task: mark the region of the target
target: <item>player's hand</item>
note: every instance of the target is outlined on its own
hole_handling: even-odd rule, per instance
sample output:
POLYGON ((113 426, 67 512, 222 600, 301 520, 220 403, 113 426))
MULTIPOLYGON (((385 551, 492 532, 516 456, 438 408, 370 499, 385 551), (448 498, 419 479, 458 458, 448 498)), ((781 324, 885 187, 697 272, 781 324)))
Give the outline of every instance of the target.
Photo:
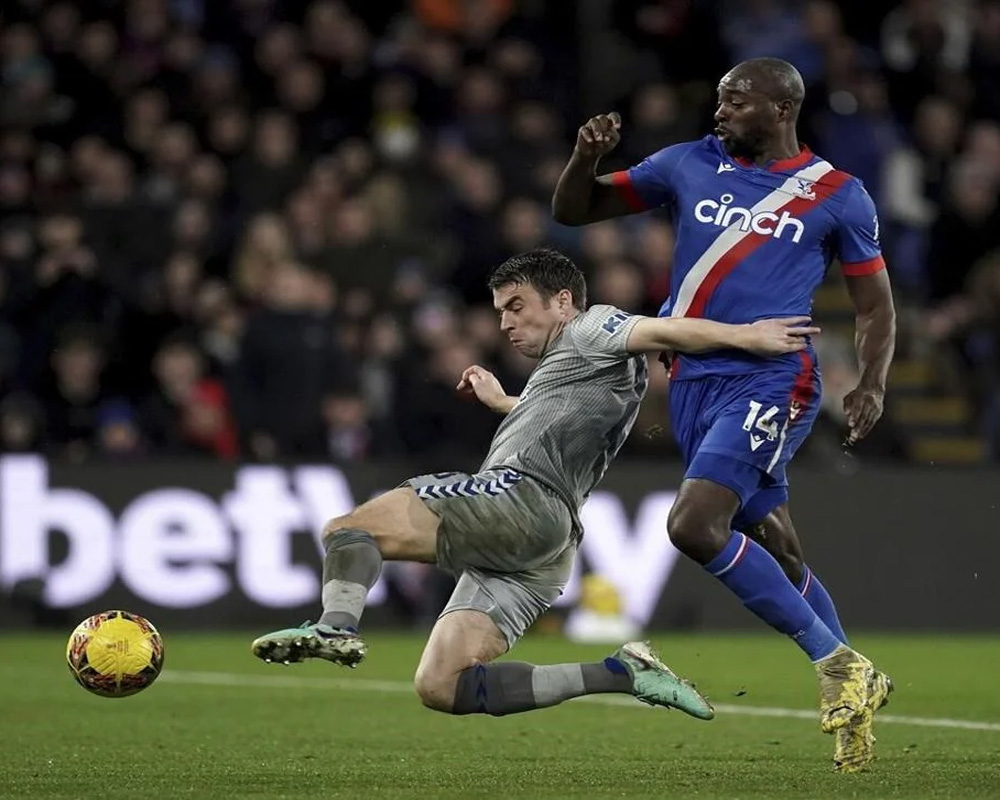
POLYGON ((847 416, 847 421, 849 432, 845 444, 851 446, 866 436, 872 429, 882 415, 884 408, 884 388, 859 386, 845 396, 843 403, 844 410, 847 416))
POLYGON ((578 129, 578 133, 575 150, 577 154, 592 159, 598 159, 606 155, 616 147, 620 140, 621 117, 617 112, 594 116, 578 129))
POLYGON ((809 346, 808 337, 820 333, 820 328, 809 325, 811 320, 808 316, 787 318, 759 320, 746 328, 747 334, 743 347, 754 354, 768 356, 800 351, 809 346))
POLYGON ((502 413, 507 410, 508 397, 498 379, 491 372, 480 366, 474 365, 467 368, 463 373, 456 389, 461 394, 469 397, 473 396, 490 409, 502 413))

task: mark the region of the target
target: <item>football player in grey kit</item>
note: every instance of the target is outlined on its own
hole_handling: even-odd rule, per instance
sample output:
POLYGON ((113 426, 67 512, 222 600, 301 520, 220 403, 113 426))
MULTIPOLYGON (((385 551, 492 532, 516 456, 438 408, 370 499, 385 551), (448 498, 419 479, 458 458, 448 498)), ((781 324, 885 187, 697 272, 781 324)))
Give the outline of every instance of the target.
POLYGON ((647 385, 645 353, 671 350, 694 352, 736 347, 763 355, 790 352, 805 348, 808 336, 818 332, 806 318, 765 320, 749 325, 729 325, 700 319, 640 317, 603 304, 587 309, 585 278, 569 257, 545 248, 515 256, 496 269, 489 280, 502 329, 519 352, 538 361, 520 397, 508 396, 492 374, 478 365, 467 368, 457 388, 505 416, 478 473, 442 473, 414 478, 326 524, 321 535, 324 547, 322 614, 318 622, 267 634, 252 642, 252 653, 266 661, 290 663, 314 657, 356 667, 368 649, 357 631, 368 591, 376 581, 384 559, 435 563, 457 576, 457 587, 430 634, 415 676, 415 689, 426 707, 452 714, 484 713, 502 715, 555 705, 569 698, 596 693, 625 693, 653 705, 678 708, 700 719, 712 719, 712 707, 690 684, 679 678, 642 642, 625 643, 614 655, 599 662, 539 666, 513 661, 495 662, 556 599, 567 582, 582 530, 578 512, 629 434, 647 385))

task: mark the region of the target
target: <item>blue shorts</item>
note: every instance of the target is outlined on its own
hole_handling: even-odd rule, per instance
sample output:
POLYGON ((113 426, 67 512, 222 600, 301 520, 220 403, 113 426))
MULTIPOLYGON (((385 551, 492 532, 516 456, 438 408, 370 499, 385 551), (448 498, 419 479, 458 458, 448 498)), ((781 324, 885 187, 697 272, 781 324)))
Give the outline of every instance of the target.
POLYGON ((670 406, 673 434, 679 444, 686 467, 685 478, 703 478, 727 487, 737 494, 741 505, 733 524, 738 528, 758 522, 788 499, 786 467, 811 430, 818 412, 822 388, 820 373, 812 359, 804 358, 802 372, 766 372, 670 381, 670 406))

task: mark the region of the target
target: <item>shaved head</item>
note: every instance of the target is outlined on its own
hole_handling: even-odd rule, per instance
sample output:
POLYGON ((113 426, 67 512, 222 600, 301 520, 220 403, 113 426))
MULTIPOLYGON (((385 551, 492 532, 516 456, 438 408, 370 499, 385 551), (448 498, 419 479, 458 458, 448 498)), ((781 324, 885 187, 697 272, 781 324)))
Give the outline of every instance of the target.
POLYGON ((732 89, 747 93, 761 93, 774 102, 790 101, 797 111, 801 106, 805 95, 804 83, 800 73, 793 65, 786 61, 774 58, 755 58, 740 63, 724 76, 721 83, 732 89))
POLYGON ((718 87, 719 103, 715 116, 717 124, 716 134, 727 151, 732 155, 763 163, 769 160, 792 157, 799 152, 795 128, 805 93, 803 80, 797 69, 786 61, 774 58, 757 58, 742 62, 730 70, 721 80, 718 87))

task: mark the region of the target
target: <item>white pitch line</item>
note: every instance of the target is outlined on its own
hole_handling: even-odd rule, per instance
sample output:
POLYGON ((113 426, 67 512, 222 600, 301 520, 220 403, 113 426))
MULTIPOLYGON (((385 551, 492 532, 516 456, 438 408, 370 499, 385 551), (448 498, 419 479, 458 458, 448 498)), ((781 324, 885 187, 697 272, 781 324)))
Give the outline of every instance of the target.
MULTIPOLYGON (((413 693, 412 683, 388 680, 323 678, 286 675, 260 675, 233 673, 171 670, 163 673, 158 680, 189 685, 234 686, 285 689, 327 689, 381 693, 413 693)), ((1000 723, 943 718, 914 717, 879 713, 877 722, 922 727, 1000 732, 1000 723)), ((818 713, 813 710, 721 704, 714 706, 719 713, 736 715, 817 720, 818 713)), ((647 707, 628 697, 612 695, 591 695, 578 700, 603 705, 626 706, 636 708, 647 707)))

